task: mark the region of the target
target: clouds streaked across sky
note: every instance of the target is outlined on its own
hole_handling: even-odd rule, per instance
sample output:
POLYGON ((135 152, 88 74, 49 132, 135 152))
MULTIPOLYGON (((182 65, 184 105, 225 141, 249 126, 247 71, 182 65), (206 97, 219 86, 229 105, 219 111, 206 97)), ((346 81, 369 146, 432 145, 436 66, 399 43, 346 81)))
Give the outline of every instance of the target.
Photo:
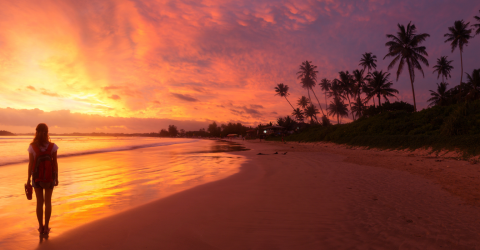
MULTIPOLYGON (((278 82, 290 85, 292 103, 305 93, 295 76, 301 61, 310 60, 319 68, 319 78, 334 79, 341 70, 356 70, 362 53, 373 52, 378 58, 378 69, 386 70, 389 60, 382 60, 387 51, 385 34, 397 32, 397 23, 406 24, 411 20, 420 32, 425 32, 431 35, 424 44, 429 54, 430 67, 425 67, 425 79, 418 72, 415 82, 418 106, 425 109, 430 90, 436 87, 437 80, 432 68, 439 56, 448 55, 455 67, 450 86, 458 84, 460 76, 460 56, 457 49, 453 54, 443 35, 455 20, 474 21, 473 16, 480 15, 480 2, 461 0, 391 1, 385 0, 343 1, 281 1, 277 0, 235 1, 178 1, 114 0, 96 1, 52 0, 30 1, 18 0, 3 3, 0 9, 0 108, 10 107, 9 112, 20 112, 36 108, 45 112, 68 110, 72 113, 87 114, 125 124, 112 124, 129 132, 151 132, 153 128, 131 125, 128 119, 137 121, 141 118, 166 120, 198 125, 213 120, 220 122, 239 121, 252 125, 261 122, 267 122, 291 113, 291 108, 286 101, 274 95, 273 89, 278 82)), ((480 68, 480 37, 475 37, 464 51, 464 70, 469 73, 475 68, 480 68)), ((410 84, 405 74, 394 85, 400 92, 399 99, 412 103, 410 84)), ((114 131, 95 123, 80 127, 87 131, 114 131)), ((15 126, 33 127, 36 121, 15 126)), ((79 128, 62 126, 65 132, 79 128)), ((322 93, 317 87, 317 95, 322 93)))

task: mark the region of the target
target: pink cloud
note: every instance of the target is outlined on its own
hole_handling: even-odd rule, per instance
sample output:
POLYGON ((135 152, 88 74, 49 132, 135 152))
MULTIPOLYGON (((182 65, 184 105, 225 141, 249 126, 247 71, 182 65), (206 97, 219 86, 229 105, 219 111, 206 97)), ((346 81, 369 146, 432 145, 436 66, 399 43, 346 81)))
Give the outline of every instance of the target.
MULTIPOLYGON (((290 86, 292 104, 305 93, 295 76, 301 61, 310 60, 318 66, 320 78, 334 79, 340 71, 357 69, 361 54, 372 51, 378 58, 378 69, 385 70, 390 61, 382 59, 386 53, 385 34, 396 32, 397 23, 405 24, 412 20, 421 32, 429 32, 431 36, 426 43, 430 64, 434 64, 437 57, 445 55, 454 60, 451 88, 460 77, 459 53, 451 53, 448 45, 443 42, 443 35, 456 19, 470 20, 480 10, 480 3, 472 1, 458 1, 448 0, 438 5, 434 0, 422 1, 407 0, 403 1, 374 0, 364 1, 294 1, 290 0, 238 1, 147 1, 143 0, 125 1, 34 1, 18 0, 14 4, 6 2, 1 11, 10 15, 0 15, 0 48, 7 55, 0 57, 0 67, 7 67, 0 75, 0 94, 6 101, 0 101, 0 106, 45 110, 68 109, 75 113, 95 112, 104 116, 192 120, 203 121, 207 119, 220 121, 241 120, 250 124, 273 121, 278 117, 290 114, 292 109, 285 100, 274 95, 273 89, 280 81, 290 86), (37 102, 28 95, 8 87, 23 83, 18 88, 48 89, 37 102), (262 109, 249 105, 262 105, 262 109), (193 101, 196 109, 190 108, 193 101)), ((425 108, 430 89, 435 88, 436 78, 430 73, 433 69, 425 67, 425 78, 417 76, 415 83, 418 105, 425 108)), ((466 73, 480 67, 475 60, 480 57, 480 40, 477 36, 465 50, 464 63, 466 73)), ((403 100, 411 101, 409 78, 403 74, 393 87, 399 89, 403 100)), ((323 94, 318 87, 316 91, 325 109, 323 94)))

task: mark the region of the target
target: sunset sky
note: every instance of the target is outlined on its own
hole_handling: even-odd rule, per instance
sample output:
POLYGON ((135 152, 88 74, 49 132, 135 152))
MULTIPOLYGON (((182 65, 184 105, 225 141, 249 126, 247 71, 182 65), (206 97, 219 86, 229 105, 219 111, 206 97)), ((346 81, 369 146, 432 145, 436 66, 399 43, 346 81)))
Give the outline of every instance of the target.
MULTIPOLYGON (((173 1, 121 0, 84 1, 70 0, 2 1, 0 9, 0 129, 15 132, 32 132, 37 123, 46 122, 53 132, 156 132, 172 123, 187 130, 199 129, 214 121, 221 123, 236 122, 252 125, 276 120, 280 116, 291 115, 291 108, 285 100, 275 95, 274 88, 279 82, 289 85, 291 94, 288 99, 293 103, 302 95, 306 95, 295 75, 302 61, 309 60, 318 66, 319 78, 334 79, 342 70, 355 71, 363 52, 373 52, 378 58, 378 70, 386 70, 390 59, 382 60, 387 52, 385 35, 397 33, 397 23, 406 25, 411 20, 421 33, 425 32, 431 35, 424 44, 427 48, 430 67, 424 66, 425 79, 418 72, 415 81, 417 104, 420 109, 426 108, 430 89, 436 89, 437 78, 432 72, 437 59, 445 54, 452 61, 454 68, 449 88, 460 82, 460 55, 458 49, 453 52, 443 36, 457 19, 475 23, 473 16, 480 15, 480 0, 346 0, 342 1, 328 0, 311 1, 269 0, 242 1, 192 0, 173 1)), ((467 74, 480 67, 480 36, 471 40, 463 55, 464 70, 467 74)), ((399 99, 413 104, 410 84, 406 72, 395 82, 395 70, 391 70, 394 87, 400 91, 399 99)), ((325 109, 323 93, 318 86, 315 90, 325 109)))

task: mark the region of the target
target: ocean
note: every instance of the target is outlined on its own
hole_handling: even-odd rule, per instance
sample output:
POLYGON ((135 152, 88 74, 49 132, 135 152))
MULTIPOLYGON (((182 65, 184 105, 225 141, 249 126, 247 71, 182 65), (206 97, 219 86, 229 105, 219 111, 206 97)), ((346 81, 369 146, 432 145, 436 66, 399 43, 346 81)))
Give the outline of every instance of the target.
MULTIPOLYGON (((96 220, 202 184, 224 178, 238 172, 241 165, 246 159, 228 152, 245 150, 241 145, 225 141, 175 138, 63 136, 54 136, 50 139, 59 146, 58 156, 59 170, 59 186, 54 189, 52 200, 53 211, 50 223, 51 230, 50 237, 54 237, 68 230, 96 220)), ((26 199, 23 186, 27 179, 28 155, 27 148, 33 137, 25 136, 0 137, 0 219, 2 226, 0 230, 0 249, 30 249, 38 243, 38 224, 35 213, 35 197, 30 201, 26 199)))

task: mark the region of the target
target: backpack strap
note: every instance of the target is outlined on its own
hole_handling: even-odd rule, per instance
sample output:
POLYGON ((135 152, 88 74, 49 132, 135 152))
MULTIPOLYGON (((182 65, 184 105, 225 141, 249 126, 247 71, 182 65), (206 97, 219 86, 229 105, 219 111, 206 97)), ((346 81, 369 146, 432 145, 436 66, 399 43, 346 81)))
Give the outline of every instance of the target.
POLYGON ((40 155, 41 152, 40 151, 38 147, 33 142, 31 145, 34 151, 37 156, 40 155))
POLYGON ((45 152, 45 153, 49 153, 47 154, 51 155, 51 152, 53 148, 54 144, 55 143, 49 143, 49 145, 45 152))

